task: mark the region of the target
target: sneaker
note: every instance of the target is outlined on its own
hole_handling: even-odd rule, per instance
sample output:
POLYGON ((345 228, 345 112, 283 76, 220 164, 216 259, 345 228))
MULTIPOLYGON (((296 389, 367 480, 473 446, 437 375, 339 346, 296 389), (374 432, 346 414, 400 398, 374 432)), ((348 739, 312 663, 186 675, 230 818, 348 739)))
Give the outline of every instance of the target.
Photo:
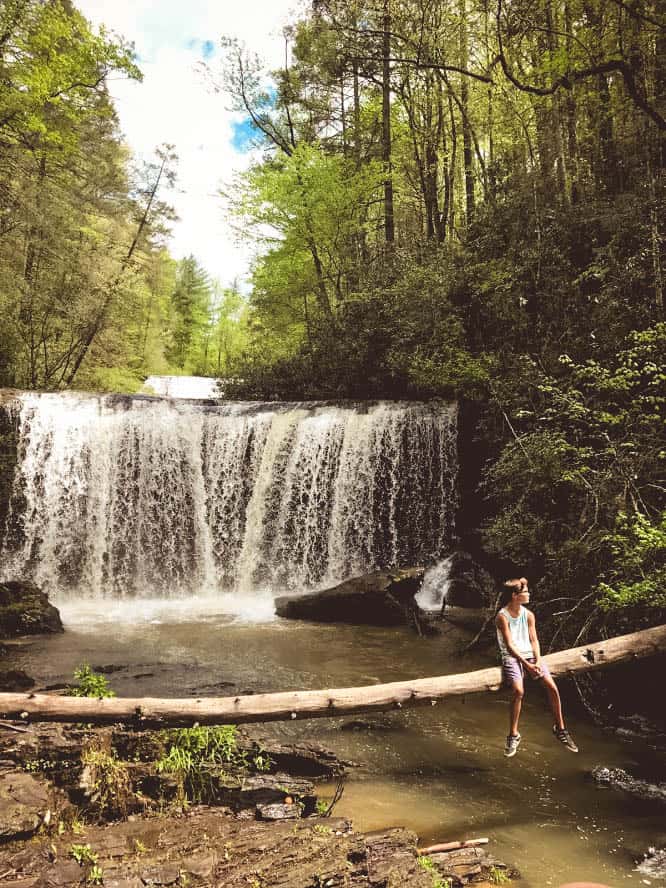
POLYGON ((555 726, 553 726, 553 733, 557 740, 558 740, 569 750, 573 752, 579 752, 578 748, 570 734, 565 728, 559 729, 555 726))
POLYGON ((507 735, 506 743, 504 751, 504 755, 507 757, 511 757, 515 755, 517 751, 519 745, 521 741, 521 737, 520 733, 515 735, 507 735))

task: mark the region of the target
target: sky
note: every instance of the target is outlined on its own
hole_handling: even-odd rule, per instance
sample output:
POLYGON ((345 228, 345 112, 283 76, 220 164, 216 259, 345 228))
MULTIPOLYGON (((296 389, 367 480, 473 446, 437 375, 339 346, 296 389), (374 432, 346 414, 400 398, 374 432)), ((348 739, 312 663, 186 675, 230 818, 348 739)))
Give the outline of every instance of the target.
POLYGON ((165 142, 173 144, 179 157, 176 191, 161 196, 174 206, 181 220, 174 224, 170 251, 177 259, 193 253, 210 275, 227 287, 235 278, 246 279, 253 247, 232 230, 218 191, 249 163, 248 124, 241 116, 228 111, 229 99, 208 86, 199 66, 205 61, 214 72, 222 58, 220 36, 238 37, 266 60, 268 67, 277 67, 285 56, 281 29, 298 5, 298 0, 78 0, 77 7, 95 25, 102 24, 134 43, 144 78, 141 84, 118 77, 110 79, 109 84, 126 141, 138 159, 153 159, 155 148, 165 142))

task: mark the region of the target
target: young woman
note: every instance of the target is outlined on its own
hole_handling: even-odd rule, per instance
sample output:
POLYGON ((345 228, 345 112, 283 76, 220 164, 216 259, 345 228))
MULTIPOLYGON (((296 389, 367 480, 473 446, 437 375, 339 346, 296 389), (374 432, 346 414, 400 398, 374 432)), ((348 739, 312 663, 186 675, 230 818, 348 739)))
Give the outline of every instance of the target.
POLYGON ((555 722, 553 729, 554 736, 570 751, 578 753, 578 748, 566 728, 564 722, 559 692, 546 664, 542 662, 539 641, 537 635, 534 614, 524 606, 530 599, 527 579, 522 578, 506 580, 500 601, 501 608, 496 618, 497 637, 502 659, 503 680, 512 690, 509 733, 507 737, 504 755, 510 757, 516 754, 521 738, 518 728, 524 690, 524 678, 526 673, 534 680, 542 681, 547 693, 555 722))

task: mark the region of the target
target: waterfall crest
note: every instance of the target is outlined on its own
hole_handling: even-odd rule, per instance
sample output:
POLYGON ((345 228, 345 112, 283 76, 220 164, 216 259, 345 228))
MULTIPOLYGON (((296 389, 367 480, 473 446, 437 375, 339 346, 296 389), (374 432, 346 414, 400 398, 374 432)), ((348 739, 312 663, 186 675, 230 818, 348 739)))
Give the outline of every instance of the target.
POLYGON ((377 568, 429 562, 444 553, 451 543, 456 502, 456 406, 444 404, 429 405, 381 402, 363 405, 222 403, 218 405, 115 396, 87 396, 71 394, 22 395, 19 422, 19 454, 2 554, 2 576, 30 578, 57 597, 93 598, 214 596, 219 593, 270 594, 311 589, 377 568))

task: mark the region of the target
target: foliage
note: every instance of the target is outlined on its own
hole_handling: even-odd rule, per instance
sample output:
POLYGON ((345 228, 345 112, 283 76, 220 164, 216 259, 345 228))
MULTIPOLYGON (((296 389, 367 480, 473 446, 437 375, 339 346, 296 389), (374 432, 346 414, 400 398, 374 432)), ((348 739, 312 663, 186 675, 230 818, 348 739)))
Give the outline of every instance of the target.
POLYGON ((92 850, 90 844, 71 844, 69 851, 69 855, 81 866, 88 864, 96 864, 98 859, 97 853, 92 850))
POLYGON ((156 764, 157 772, 174 774, 178 778, 183 799, 201 801, 215 794, 215 777, 224 776, 227 769, 233 772, 250 768, 259 771, 269 770, 271 759, 259 749, 252 756, 238 746, 236 725, 223 725, 210 727, 204 726, 166 731, 161 735, 165 745, 165 752, 156 764))
POLYGON ((431 875, 433 888, 451 888, 452 883, 450 879, 441 877, 433 860, 429 857, 425 855, 417 857, 417 862, 420 867, 431 875))
POLYGON ((565 589, 576 601, 579 592, 597 589, 601 610, 609 615, 616 607, 641 606, 653 609, 655 620, 665 603, 663 588, 665 544, 663 517, 663 416, 666 403, 666 375, 662 359, 666 342, 666 325, 659 323, 642 331, 630 333, 616 355, 577 362, 567 355, 560 357, 557 376, 544 373, 535 362, 529 362, 528 406, 514 411, 513 437, 486 472, 485 488, 491 501, 501 506, 486 528, 486 543, 497 551, 507 552, 518 562, 536 564, 538 572, 546 572, 545 592, 559 597, 565 589))
POLYGON ((125 817, 128 812, 128 801, 131 795, 131 781, 127 763, 119 760, 114 751, 106 746, 103 738, 99 740, 93 739, 82 751, 81 761, 83 768, 81 782, 85 785, 88 798, 101 815, 108 817, 125 817))
POLYGON ((608 547, 613 556, 612 569, 607 572, 607 580, 598 586, 600 604, 605 610, 641 606, 666 609, 666 510, 653 522, 646 516, 638 512, 630 517, 623 513, 617 515, 615 532, 605 535, 603 541, 608 547))
POLYGON ((511 881, 509 877, 503 870, 497 867, 493 866, 490 869, 488 876, 489 880, 492 884, 498 885, 507 884, 511 881))
POLYGON ((104 876, 103 869, 97 864, 93 864, 86 876, 86 883, 93 885, 103 885, 104 876))
POLYGON ((108 686, 108 681, 104 675, 94 672, 88 664, 83 664, 74 671, 74 678, 78 683, 76 687, 70 688, 67 693, 71 696, 82 697, 90 697, 100 699, 114 697, 116 693, 108 686))

